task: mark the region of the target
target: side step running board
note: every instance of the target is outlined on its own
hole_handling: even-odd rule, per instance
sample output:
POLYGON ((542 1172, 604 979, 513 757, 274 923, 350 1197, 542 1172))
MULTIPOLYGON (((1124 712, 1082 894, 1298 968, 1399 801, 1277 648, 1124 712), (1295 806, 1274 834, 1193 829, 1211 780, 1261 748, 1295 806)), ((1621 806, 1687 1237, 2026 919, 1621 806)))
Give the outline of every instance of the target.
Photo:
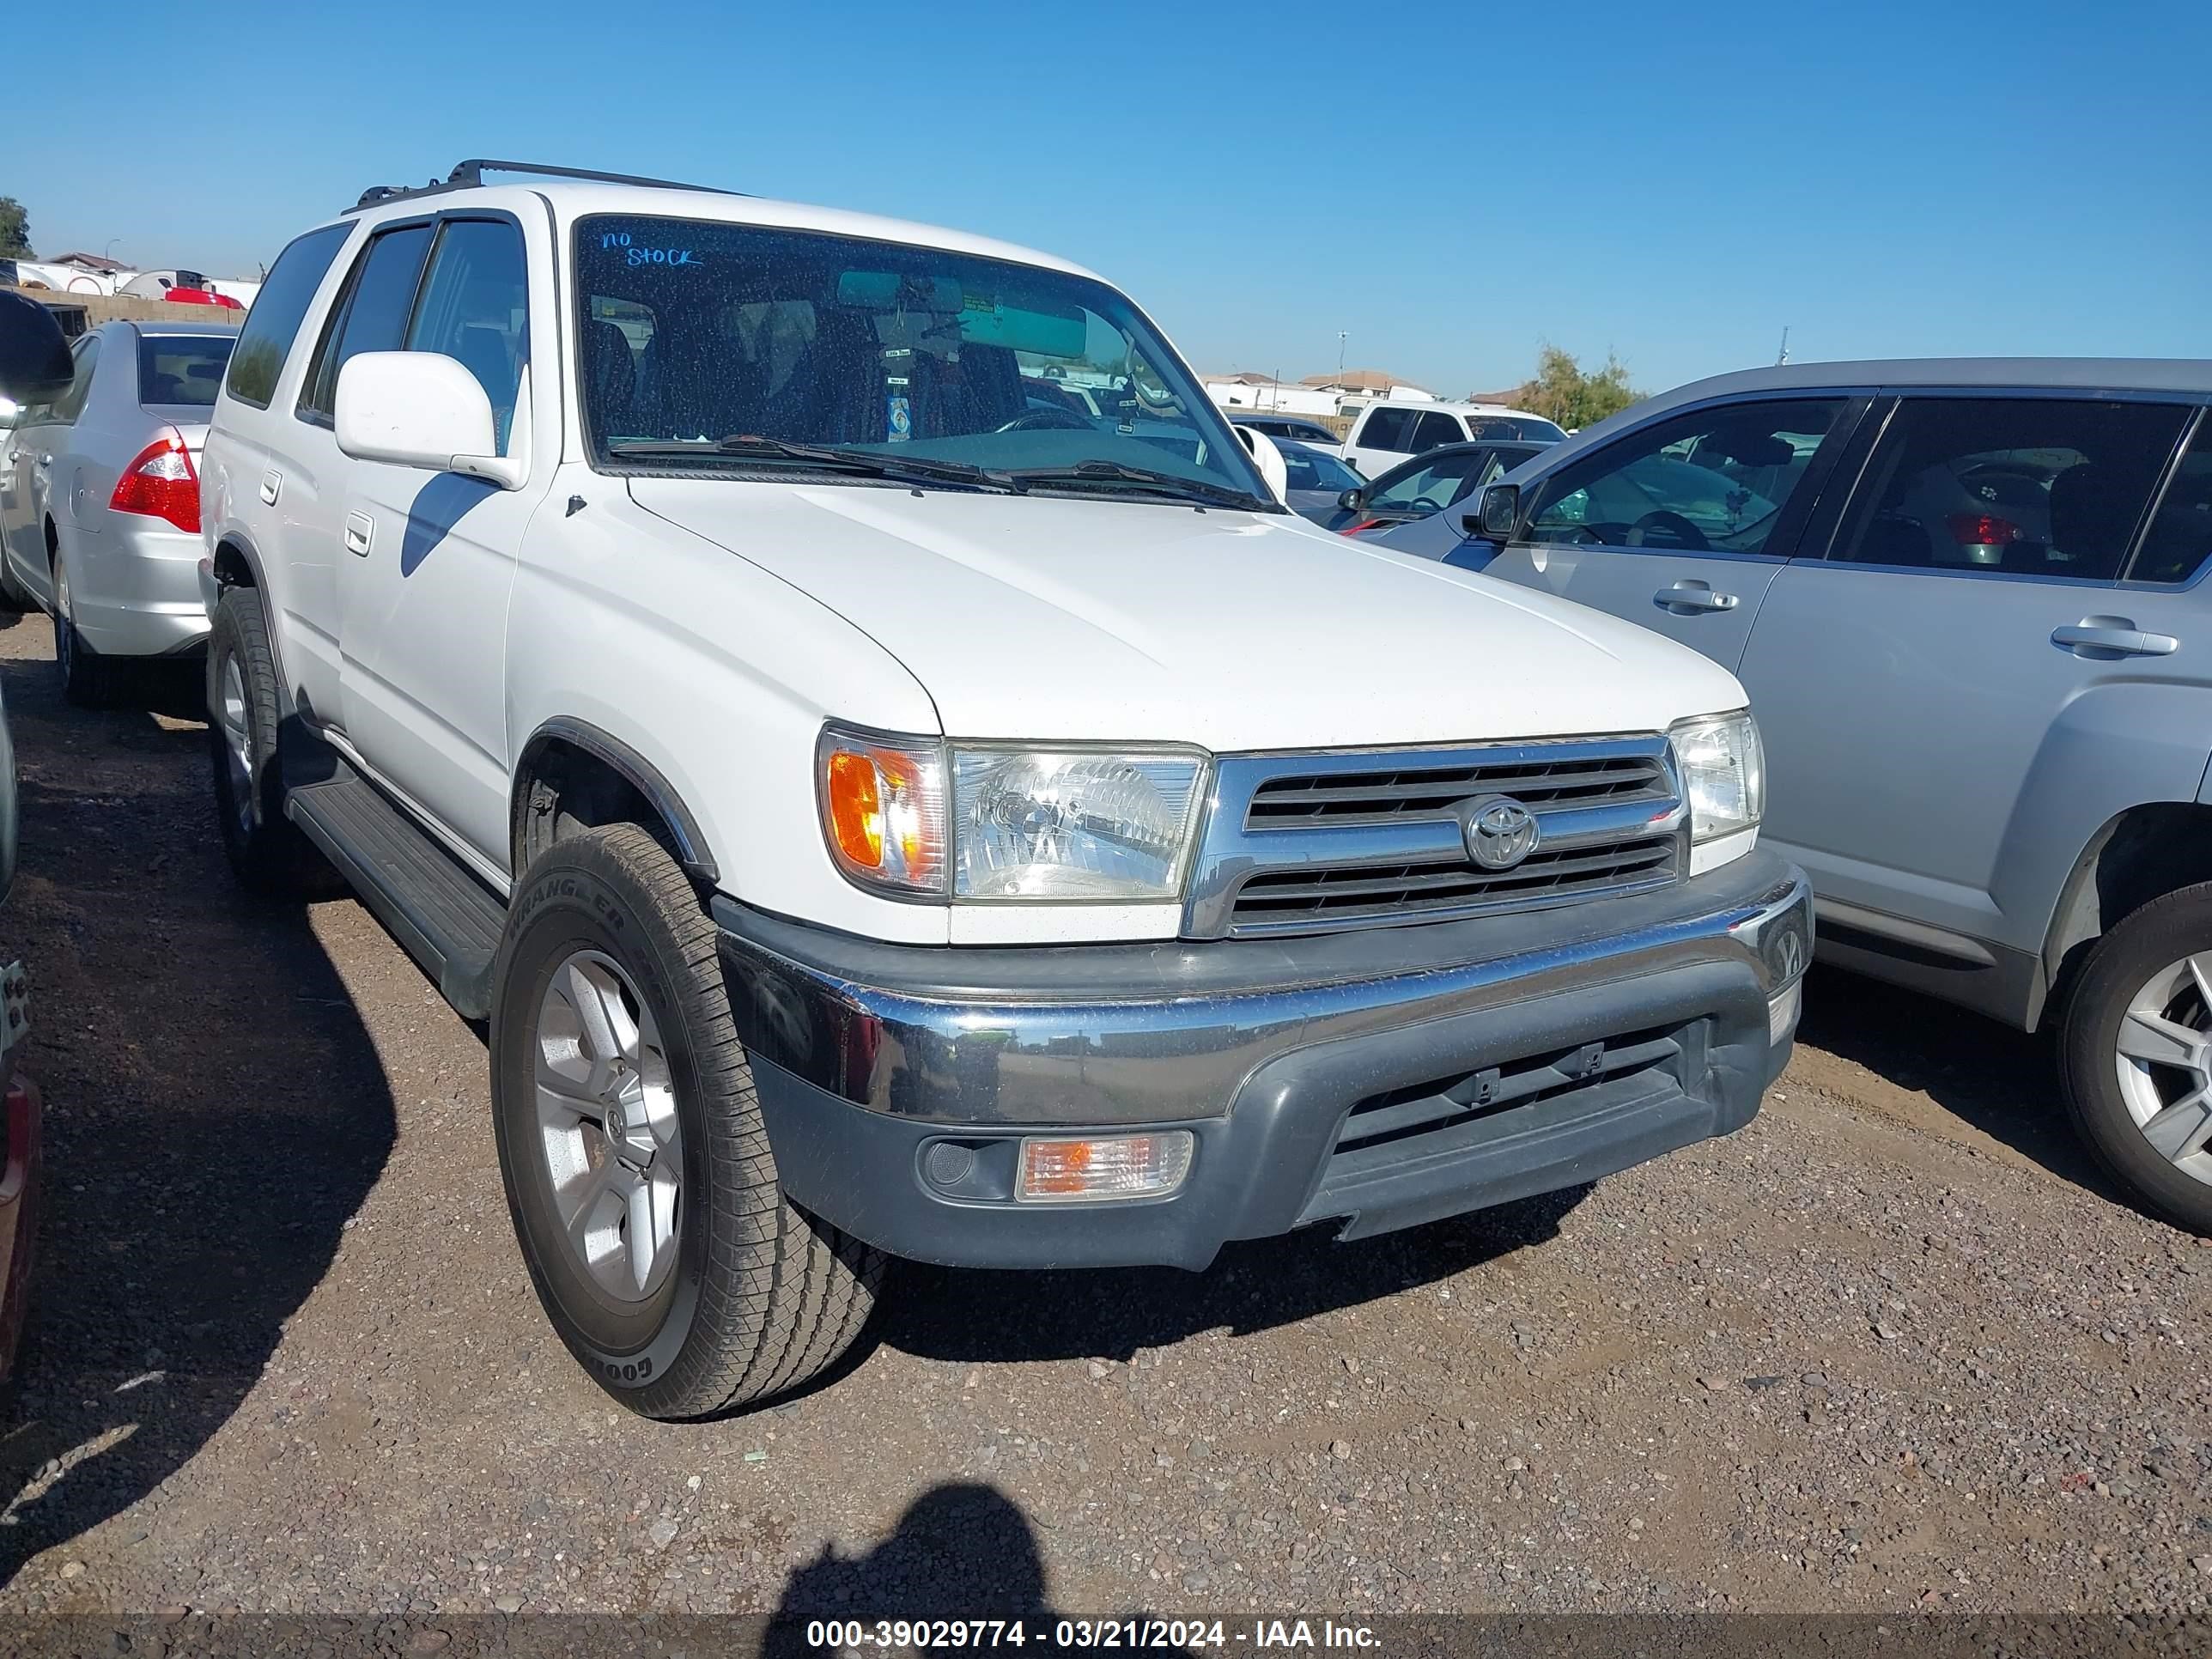
POLYGON ((434 980, 446 1000, 466 1019, 484 1019, 489 1013, 491 969, 507 914, 502 902, 440 843, 380 791, 341 763, 338 777, 294 788, 286 795, 286 812, 348 879, 358 896, 434 980))

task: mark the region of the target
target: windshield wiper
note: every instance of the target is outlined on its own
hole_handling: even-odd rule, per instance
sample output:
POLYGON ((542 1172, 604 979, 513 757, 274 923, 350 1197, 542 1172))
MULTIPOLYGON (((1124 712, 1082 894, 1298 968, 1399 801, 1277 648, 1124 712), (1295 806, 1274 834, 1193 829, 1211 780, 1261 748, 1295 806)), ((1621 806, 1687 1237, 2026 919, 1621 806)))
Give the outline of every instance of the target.
POLYGON ((1091 459, 1067 466, 1010 469, 999 476, 1019 489, 1036 484, 1103 483, 1138 485, 1151 492, 1185 500, 1193 500, 1256 510, 1268 510, 1274 503, 1245 491, 1176 474, 1102 459, 1091 459))
POLYGON ((615 455, 686 455, 700 458, 726 456, 793 461, 819 469, 903 482, 947 483, 1005 491, 1012 488, 1003 475, 975 465, 921 457, 885 455, 876 452, 797 442, 754 434, 733 434, 708 445, 658 441, 619 443, 610 447, 615 455))

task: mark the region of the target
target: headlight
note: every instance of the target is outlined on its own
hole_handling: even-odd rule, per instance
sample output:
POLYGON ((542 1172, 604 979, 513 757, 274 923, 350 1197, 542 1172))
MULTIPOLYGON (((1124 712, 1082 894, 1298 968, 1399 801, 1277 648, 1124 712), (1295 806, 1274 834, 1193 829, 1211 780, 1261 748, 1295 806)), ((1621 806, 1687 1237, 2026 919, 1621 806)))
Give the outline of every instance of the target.
POLYGON ((1193 752, 951 745, 877 737, 830 727, 821 738, 819 776, 824 827, 833 857, 847 875, 866 885, 964 902, 1134 902, 1180 897, 1205 793, 1207 759, 1193 752))
POLYGON ((1764 811, 1764 755, 1756 725, 1748 710, 1678 721, 1668 732, 1692 817, 1692 841, 1699 843, 1758 827, 1764 811))

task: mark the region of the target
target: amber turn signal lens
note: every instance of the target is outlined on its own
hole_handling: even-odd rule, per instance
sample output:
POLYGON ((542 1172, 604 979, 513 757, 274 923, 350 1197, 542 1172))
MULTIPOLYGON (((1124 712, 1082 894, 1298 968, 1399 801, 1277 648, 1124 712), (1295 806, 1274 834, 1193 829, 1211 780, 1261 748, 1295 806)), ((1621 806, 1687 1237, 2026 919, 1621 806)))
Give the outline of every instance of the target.
POLYGON ((866 755, 841 750, 831 753, 827 764, 826 794, 831 826, 836 847, 848 863, 860 869, 873 871, 882 867, 884 823, 877 767, 866 755))
POLYGON ((939 890, 945 865, 943 764, 938 750, 899 748, 840 737, 824 742, 821 753, 821 793, 824 825, 833 856, 848 876, 918 892, 939 890))

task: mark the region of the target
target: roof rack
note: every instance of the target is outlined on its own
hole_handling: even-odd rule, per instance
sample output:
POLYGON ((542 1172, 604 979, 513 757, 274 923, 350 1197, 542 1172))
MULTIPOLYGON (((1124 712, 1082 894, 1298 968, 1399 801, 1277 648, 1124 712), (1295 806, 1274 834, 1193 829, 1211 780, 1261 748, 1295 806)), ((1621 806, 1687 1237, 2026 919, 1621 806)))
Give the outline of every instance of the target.
POLYGON ((485 171, 734 195, 744 194, 723 188, 623 173, 511 161, 476 158, 460 161, 443 180, 434 180, 418 187, 378 185, 366 190, 347 212, 400 200, 482 186, 485 171))

